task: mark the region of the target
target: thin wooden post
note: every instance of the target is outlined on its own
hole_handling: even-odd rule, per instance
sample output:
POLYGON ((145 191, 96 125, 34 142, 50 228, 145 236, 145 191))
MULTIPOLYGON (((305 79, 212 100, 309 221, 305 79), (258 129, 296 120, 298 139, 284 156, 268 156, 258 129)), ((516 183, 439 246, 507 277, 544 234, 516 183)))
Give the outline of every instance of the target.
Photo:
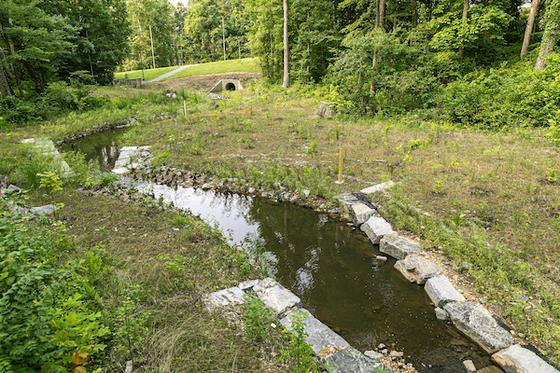
POLYGON ((225 33, 225 29, 224 18, 222 15, 222 30, 223 48, 223 53, 224 61, 226 61, 226 50, 225 33))
POLYGON ((187 100, 183 100, 183 109, 184 115, 186 118, 187 114, 186 101, 187 100))
POLYGON ((154 48, 153 44, 152 31, 151 25, 149 25, 150 38, 151 46, 152 59, 153 65, 154 70, 156 66, 155 61, 154 48))
POLYGON ((340 184, 344 183, 343 182, 343 150, 341 146, 339 149, 339 153, 338 172, 338 179, 337 183, 340 184))

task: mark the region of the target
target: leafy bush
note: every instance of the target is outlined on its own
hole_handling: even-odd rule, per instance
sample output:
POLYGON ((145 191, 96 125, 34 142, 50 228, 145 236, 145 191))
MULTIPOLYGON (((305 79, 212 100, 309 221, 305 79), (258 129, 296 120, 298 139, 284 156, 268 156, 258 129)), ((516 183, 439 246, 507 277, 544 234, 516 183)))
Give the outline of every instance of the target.
POLYGON ((255 341, 262 341, 269 331, 270 324, 273 320, 269 311, 265 307, 262 301, 254 296, 246 295, 244 304, 243 305, 243 313, 245 332, 248 339, 255 341))
POLYGON ((95 88, 94 86, 81 84, 77 80, 73 80, 72 86, 62 81, 50 84, 43 95, 33 96, 29 98, 23 99, 12 96, 0 98, 0 127, 7 127, 15 125, 28 125, 43 120, 50 120, 61 116, 69 112, 74 111, 82 112, 92 110, 106 105, 110 102, 107 97, 95 96, 92 93, 95 88))
POLYGON ((0 366, 6 371, 32 371, 67 372, 78 353, 84 362, 91 361, 92 355, 99 353, 106 347, 101 341, 110 331, 101 323, 101 314, 95 310, 96 301, 87 295, 88 279, 80 274, 81 263, 76 261, 67 262, 61 266, 59 255, 71 248, 70 242, 64 234, 64 228, 60 225, 56 225, 51 230, 38 226, 31 228, 8 209, 8 204, 15 202, 3 199, 0 203, 2 208, 0 215, 0 366))

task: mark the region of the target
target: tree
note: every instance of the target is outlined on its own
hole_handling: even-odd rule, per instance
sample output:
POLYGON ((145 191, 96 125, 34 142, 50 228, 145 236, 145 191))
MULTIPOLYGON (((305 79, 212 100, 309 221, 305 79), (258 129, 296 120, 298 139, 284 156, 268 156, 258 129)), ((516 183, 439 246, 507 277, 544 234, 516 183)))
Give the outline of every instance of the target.
POLYGON ((542 70, 546 65, 546 60, 550 54, 552 52, 558 38, 558 34, 560 30, 560 0, 549 0, 546 11, 545 18, 546 24, 540 47, 539 55, 538 56, 535 67, 538 70, 542 70))
POLYGON ((527 53, 531 35, 533 29, 535 17, 536 17, 539 4, 539 0, 532 0, 530 12, 528 18, 525 32, 521 50, 520 55, 521 59, 527 53))
POLYGON ((144 56, 151 56, 151 49, 150 26, 151 26, 156 66, 168 66, 172 64, 174 53, 172 36, 174 28, 173 13, 173 8, 168 0, 127 0, 128 15, 128 19, 133 30, 130 37, 130 41, 132 52, 132 57, 133 67, 138 68, 140 63, 137 59, 140 52, 144 56))
POLYGON ((288 0, 283 0, 283 46, 284 52, 283 57, 284 55, 283 64, 283 87, 288 88, 290 84, 289 71, 289 61, 288 28, 288 0))
POLYGON ((0 19, 1 35, 0 50, 5 71, 11 71, 12 79, 6 79, 7 91, 12 93, 15 91, 11 88, 14 84, 18 87, 20 96, 24 96, 23 81, 30 81, 36 93, 43 93, 48 83, 60 67, 64 55, 73 49, 71 41, 75 31, 65 18, 48 14, 38 6, 38 2, 27 0, 5 0, 0 3, 0 19))

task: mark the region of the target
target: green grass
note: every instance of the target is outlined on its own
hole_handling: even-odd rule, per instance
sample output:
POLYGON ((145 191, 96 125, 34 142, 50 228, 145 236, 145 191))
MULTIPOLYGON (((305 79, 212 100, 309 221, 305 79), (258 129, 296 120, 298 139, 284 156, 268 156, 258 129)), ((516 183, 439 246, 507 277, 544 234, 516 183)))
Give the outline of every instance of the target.
POLYGON ((260 69, 257 58, 247 58, 243 59, 222 61, 194 65, 181 71, 174 75, 163 80, 168 80, 191 76, 206 75, 218 74, 236 72, 260 72, 260 69))
MULTIPOLYGON (((243 59, 231 60, 197 64, 189 67, 163 80, 168 80, 191 76, 218 74, 236 72, 260 72, 260 69, 257 58, 245 58, 243 59)), ((144 70, 145 80, 150 80, 168 72, 180 66, 173 66, 171 67, 164 67, 153 69, 148 69, 144 70)), ((115 78, 137 78, 142 77, 142 70, 133 70, 135 71, 120 72, 115 74, 115 78)))
MULTIPOLYGON (((172 66, 170 67, 163 67, 152 69, 144 69, 144 80, 150 80, 168 72, 180 66, 172 66)), ((115 74, 115 78, 120 79, 125 79, 142 78, 142 70, 132 70, 134 71, 120 72, 115 74)))

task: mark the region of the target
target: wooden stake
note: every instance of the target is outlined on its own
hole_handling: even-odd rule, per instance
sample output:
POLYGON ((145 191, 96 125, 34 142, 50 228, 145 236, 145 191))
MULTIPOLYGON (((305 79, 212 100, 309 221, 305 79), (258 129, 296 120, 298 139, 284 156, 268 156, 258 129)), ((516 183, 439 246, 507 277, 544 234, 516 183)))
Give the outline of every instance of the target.
POLYGON ((338 174, 338 179, 337 183, 340 184, 343 182, 343 151, 341 147, 339 149, 339 155, 338 174))
POLYGON ((186 118, 187 114, 186 101, 187 100, 183 100, 183 107, 184 115, 186 118))

